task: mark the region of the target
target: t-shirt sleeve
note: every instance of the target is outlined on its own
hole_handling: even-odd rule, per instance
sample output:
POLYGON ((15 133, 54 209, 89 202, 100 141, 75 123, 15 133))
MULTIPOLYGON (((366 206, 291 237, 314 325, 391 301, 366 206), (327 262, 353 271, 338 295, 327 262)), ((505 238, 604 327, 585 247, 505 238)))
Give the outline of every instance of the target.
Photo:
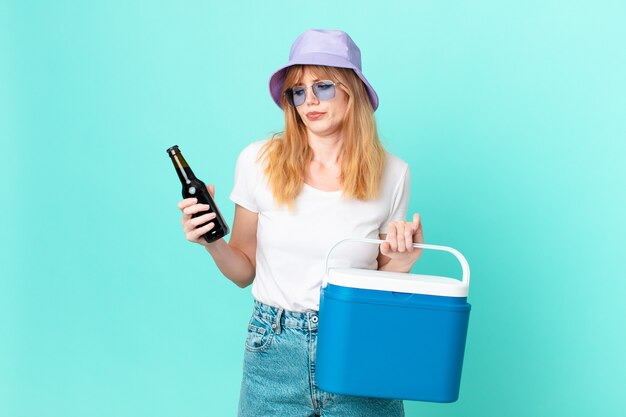
POLYGON ((393 199, 391 206, 390 213, 386 220, 382 223, 379 230, 379 234, 386 234, 388 225, 390 222, 400 220, 407 221, 406 218, 408 209, 410 194, 410 170, 408 165, 406 165, 404 172, 397 184, 393 199))
POLYGON ((229 198, 235 203, 253 212, 258 213, 258 207, 254 192, 256 187, 256 159, 255 148, 249 145, 239 154, 236 164, 233 189, 229 198))

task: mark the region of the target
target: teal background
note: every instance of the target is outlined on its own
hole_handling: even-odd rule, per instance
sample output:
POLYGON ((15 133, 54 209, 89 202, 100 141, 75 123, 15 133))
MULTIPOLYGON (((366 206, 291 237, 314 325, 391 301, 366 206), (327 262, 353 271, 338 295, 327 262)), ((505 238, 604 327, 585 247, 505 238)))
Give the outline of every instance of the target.
MULTIPOLYGON (((180 223, 180 186, 164 149, 177 143, 200 178, 215 185, 217 202, 230 223, 235 206, 229 200, 236 158, 245 145, 282 129, 282 113, 269 98, 267 83, 270 73, 287 61, 290 44, 307 28, 337 28, 347 31, 363 51, 363 69, 382 100, 376 116, 383 145, 412 166, 410 214, 420 212, 427 243, 453 246, 465 254, 472 269, 471 313, 460 399, 452 404, 406 402, 407 416, 624 416, 626 361, 624 244, 626 100, 626 5, 620 1, 450 1, 365 3, 356 0, 339 2, 228 2, 17 1, 0 3, 0 133, 3 154, 0 277, 0 415, 9 417, 146 416, 235 416, 247 321, 253 305, 249 287, 243 291, 222 276, 205 249, 186 241, 180 223)), ((460 268, 451 256, 426 252, 413 271, 460 277, 460 268)))

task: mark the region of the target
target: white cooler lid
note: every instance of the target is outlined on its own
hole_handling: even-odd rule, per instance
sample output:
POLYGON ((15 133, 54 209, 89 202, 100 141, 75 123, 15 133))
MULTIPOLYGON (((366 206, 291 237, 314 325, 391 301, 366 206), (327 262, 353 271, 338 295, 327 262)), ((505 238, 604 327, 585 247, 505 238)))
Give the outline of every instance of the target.
POLYGON ((456 279, 445 277, 364 269, 350 268, 330 268, 328 274, 328 283, 341 286, 353 288, 378 290, 408 293, 455 297, 467 297, 468 293, 468 285, 456 279))

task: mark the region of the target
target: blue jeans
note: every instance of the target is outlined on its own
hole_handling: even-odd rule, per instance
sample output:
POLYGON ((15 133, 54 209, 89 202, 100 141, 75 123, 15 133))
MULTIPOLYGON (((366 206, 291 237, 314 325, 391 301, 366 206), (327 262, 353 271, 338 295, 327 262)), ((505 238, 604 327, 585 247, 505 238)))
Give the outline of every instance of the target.
POLYGON ((402 400, 381 399, 334 394, 320 390, 315 383, 315 361, 318 320, 317 312, 292 312, 255 301, 253 313, 249 323, 244 356, 243 372, 238 415, 242 417, 253 416, 274 417, 311 417, 315 416, 336 417, 383 417, 404 416, 404 408, 402 400))

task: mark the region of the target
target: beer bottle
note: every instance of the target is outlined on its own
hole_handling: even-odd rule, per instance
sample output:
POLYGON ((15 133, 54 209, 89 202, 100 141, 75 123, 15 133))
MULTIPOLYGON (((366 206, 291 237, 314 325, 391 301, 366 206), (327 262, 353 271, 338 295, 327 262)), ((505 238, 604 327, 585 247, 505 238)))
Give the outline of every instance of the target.
POLYGON ((197 227, 202 227, 211 222, 214 222, 214 227, 203 236, 205 240, 209 243, 213 242, 223 237, 229 233, 229 228, 218 209, 204 182, 198 179, 194 174, 181 153, 177 145, 174 145, 166 150, 171 159, 182 185, 182 194, 183 198, 197 198, 199 204, 207 204, 210 206, 209 210, 192 214, 193 218, 212 212, 216 212, 216 217, 208 222, 197 227))

